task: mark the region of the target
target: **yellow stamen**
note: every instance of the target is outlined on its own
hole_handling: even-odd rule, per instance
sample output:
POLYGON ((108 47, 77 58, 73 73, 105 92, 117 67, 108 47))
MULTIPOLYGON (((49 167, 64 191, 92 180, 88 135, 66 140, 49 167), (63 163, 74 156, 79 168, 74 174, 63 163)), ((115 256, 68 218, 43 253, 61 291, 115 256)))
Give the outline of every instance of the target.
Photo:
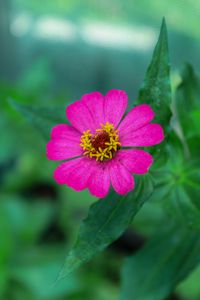
POLYGON ((114 125, 108 122, 104 123, 106 124, 101 124, 101 128, 96 129, 95 133, 93 135, 90 130, 84 131, 81 137, 80 144, 84 151, 84 155, 85 155, 91 158, 96 158, 97 161, 102 161, 108 159, 112 159, 115 152, 119 149, 121 145, 119 141, 119 131, 114 129, 114 125))

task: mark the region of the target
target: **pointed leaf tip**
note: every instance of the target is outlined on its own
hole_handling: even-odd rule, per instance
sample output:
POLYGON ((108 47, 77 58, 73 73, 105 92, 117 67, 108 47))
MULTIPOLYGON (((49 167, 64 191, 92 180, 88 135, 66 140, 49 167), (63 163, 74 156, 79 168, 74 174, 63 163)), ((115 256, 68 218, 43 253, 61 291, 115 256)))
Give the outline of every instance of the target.
POLYGON ((165 26, 166 28, 166 20, 164 16, 163 15, 162 22, 162 26, 165 26))
POLYGON ((168 133, 169 129, 169 123, 171 116, 171 111, 170 107, 171 101, 171 89, 170 78, 169 55, 168 42, 167 33, 167 29, 164 17, 163 19, 158 40, 153 53, 151 62, 147 70, 145 78, 142 86, 139 93, 138 103, 147 103, 152 107, 156 114, 155 122, 157 122, 161 124, 168 133))

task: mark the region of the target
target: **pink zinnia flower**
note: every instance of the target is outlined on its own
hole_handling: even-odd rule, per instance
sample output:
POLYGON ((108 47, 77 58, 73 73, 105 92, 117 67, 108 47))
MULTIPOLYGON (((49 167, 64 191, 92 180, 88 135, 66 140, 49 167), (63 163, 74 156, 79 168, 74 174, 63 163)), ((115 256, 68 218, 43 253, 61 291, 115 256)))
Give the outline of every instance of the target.
POLYGON ((143 104, 135 107, 123 118, 128 102, 127 94, 123 91, 117 90, 110 90, 105 97, 98 92, 94 92, 83 96, 80 100, 75 102, 67 107, 66 111, 67 117, 72 125, 62 124, 53 127, 51 134, 51 139, 47 145, 47 158, 53 160, 66 160, 57 167, 54 174, 54 178, 58 184, 65 184, 77 191, 88 188, 92 195, 99 197, 104 197, 108 194, 111 183, 113 188, 117 193, 122 195, 127 193, 134 189, 134 178, 131 174, 146 174, 153 161, 152 156, 143 150, 139 149, 135 149, 135 147, 143 147, 155 145, 161 142, 164 138, 163 129, 159 124, 150 123, 154 117, 154 113, 149 105, 143 104))

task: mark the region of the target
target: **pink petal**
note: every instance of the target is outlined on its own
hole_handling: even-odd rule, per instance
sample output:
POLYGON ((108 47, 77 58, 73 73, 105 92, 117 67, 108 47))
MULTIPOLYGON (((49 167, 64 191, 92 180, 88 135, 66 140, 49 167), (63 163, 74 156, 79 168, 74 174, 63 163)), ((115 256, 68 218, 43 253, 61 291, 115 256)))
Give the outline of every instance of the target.
POLYGON ((111 123, 116 127, 120 121, 125 112, 126 108, 127 108, 128 100, 127 94, 123 91, 119 90, 110 90, 105 97, 104 110, 105 118, 105 122, 107 122, 111 123))
POLYGON ((116 158, 119 162, 125 166, 129 172, 137 174, 144 174, 148 172, 149 168, 153 162, 153 159, 151 155, 143 150, 133 149, 134 150, 129 149, 131 150, 122 150, 118 151, 116 158))
POLYGON ((78 156, 82 155, 83 152, 79 144, 71 143, 69 141, 65 140, 52 140, 48 142, 46 148, 47 158, 50 160, 64 160, 78 156))
POLYGON ((104 98, 102 94, 98 92, 92 92, 94 93, 86 94, 84 95, 81 100, 87 107, 93 117, 94 123, 96 128, 100 128, 100 124, 104 123, 104 98))
POLYGON ((88 183, 88 187, 92 195, 96 196, 97 197, 102 198, 106 196, 108 194, 110 186, 110 179, 109 170, 106 162, 99 162, 93 161, 94 163, 93 167, 93 171, 91 175, 88 183))
POLYGON ((110 168, 110 176, 113 188, 118 194, 123 195, 129 192, 133 189, 134 189, 134 178, 126 168, 126 167, 121 164, 122 163, 116 162, 118 161, 114 159, 111 161, 110 168))
POLYGON ((66 111, 67 117, 70 122, 76 129, 82 133, 87 130, 89 130, 89 129, 93 131, 96 129, 93 116, 92 115, 88 108, 83 101, 76 101, 67 107, 66 111))
POLYGON ((80 134, 77 130, 70 126, 66 124, 59 124, 52 128, 51 134, 51 138, 54 139, 67 139, 80 142, 80 139, 81 135, 80 134))
POLYGON ((91 168, 93 167, 92 160, 87 158, 88 157, 81 157, 83 158, 79 158, 65 162, 58 166, 54 173, 54 178, 58 184, 65 184, 77 191, 80 191, 88 187, 88 180, 90 176, 93 169, 91 168))
POLYGON ((155 114, 154 113, 150 106, 146 104, 142 104, 133 108, 122 121, 118 128, 120 131, 122 135, 124 135, 131 131, 134 131, 147 124, 153 119, 155 114))
POLYGON ((123 147, 124 146, 141 147, 152 146, 160 143, 164 138, 164 133, 162 127, 158 124, 147 124, 147 125, 135 131, 129 132, 125 134, 125 135, 120 132, 120 141, 123 147))

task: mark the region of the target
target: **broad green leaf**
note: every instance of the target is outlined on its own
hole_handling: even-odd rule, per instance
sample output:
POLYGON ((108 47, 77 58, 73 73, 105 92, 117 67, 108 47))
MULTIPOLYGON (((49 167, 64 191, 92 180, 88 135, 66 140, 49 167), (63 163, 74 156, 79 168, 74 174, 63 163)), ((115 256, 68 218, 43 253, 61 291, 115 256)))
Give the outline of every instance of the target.
POLYGON ((63 106, 49 107, 37 107, 29 105, 21 104, 18 103, 13 100, 9 100, 10 104, 26 118, 28 122, 29 122, 40 131, 43 136, 47 139, 48 139, 50 134, 51 128, 57 124, 61 123, 65 123, 68 121, 65 117, 65 109, 63 106))
POLYGON ((111 192, 107 197, 96 202, 90 208, 87 218, 82 222, 77 240, 75 244, 69 253, 59 276, 59 278, 63 278, 84 263, 90 260, 94 255, 103 250, 110 244, 120 236, 132 221, 134 217, 145 201, 147 201, 153 190, 152 180, 149 175, 140 177, 137 183, 134 191, 123 197, 111 192))
POLYGON ((147 103, 152 107, 156 114, 154 122, 157 122, 163 126, 166 132, 170 131, 169 130, 169 122, 171 115, 170 105, 171 103, 171 96, 170 75, 169 58, 168 47, 167 30, 165 20, 163 20, 159 37, 157 44, 154 50, 152 60, 147 70, 146 74, 145 79, 139 93, 138 103, 147 103))
POLYGON ((120 300, 164 300, 170 295, 178 283, 182 281, 200 262, 200 258, 199 254, 200 250, 200 234, 195 232, 188 231, 183 228, 177 228, 179 229, 172 228, 174 229, 167 232, 162 232, 157 236, 151 239, 144 247, 144 248, 135 255, 126 259, 122 273, 122 286, 120 300))

